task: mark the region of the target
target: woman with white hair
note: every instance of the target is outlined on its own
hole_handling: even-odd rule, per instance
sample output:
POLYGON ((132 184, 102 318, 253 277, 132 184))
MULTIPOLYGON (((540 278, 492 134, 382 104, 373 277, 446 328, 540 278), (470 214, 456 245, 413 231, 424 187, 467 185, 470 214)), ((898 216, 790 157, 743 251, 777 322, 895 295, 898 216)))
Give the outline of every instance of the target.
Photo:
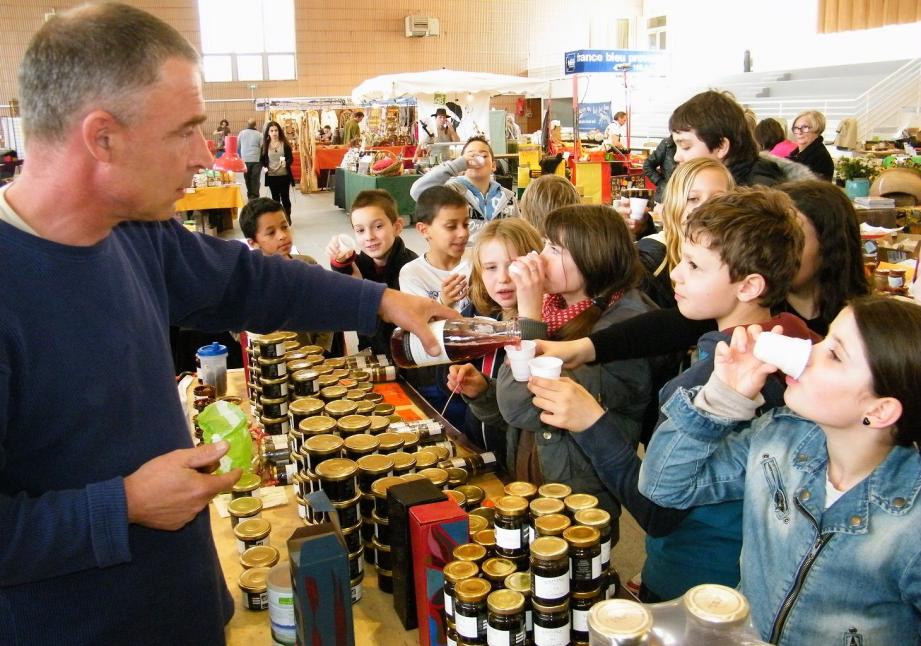
POLYGON ((834 163, 824 144, 822 136, 826 124, 826 120, 823 114, 817 111, 805 111, 797 116, 791 129, 794 141, 798 148, 789 155, 789 159, 804 165, 814 172, 819 178, 831 181, 834 170, 834 163))

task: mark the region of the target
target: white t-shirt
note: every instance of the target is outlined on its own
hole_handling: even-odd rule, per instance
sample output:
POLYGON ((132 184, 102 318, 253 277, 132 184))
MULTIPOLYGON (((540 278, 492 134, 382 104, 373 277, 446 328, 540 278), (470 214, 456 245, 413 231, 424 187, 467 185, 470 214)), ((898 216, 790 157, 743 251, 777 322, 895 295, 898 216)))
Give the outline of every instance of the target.
POLYGON ((0 190, 0 219, 20 230, 38 237, 38 233, 29 225, 14 211, 7 201, 5 196, 5 192, 9 185, 0 190))
MULTIPOLYGON (((399 276, 400 291, 411 294, 430 298, 437 301, 440 299, 442 282, 452 275, 461 274, 469 280, 472 267, 466 257, 452 270, 447 271, 435 267, 428 262, 425 254, 408 263, 402 267, 399 276)), ((454 309, 461 311, 468 305, 469 301, 466 297, 454 304, 454 309)))
POLYGON ((612 121, 607 127, 604 134, 605 141, 613 144, 613 139, 615 136, 619 138, 621 147, 625 145, 624 139, 625 135, 625 124, 622 125, 616 121, 612 121))

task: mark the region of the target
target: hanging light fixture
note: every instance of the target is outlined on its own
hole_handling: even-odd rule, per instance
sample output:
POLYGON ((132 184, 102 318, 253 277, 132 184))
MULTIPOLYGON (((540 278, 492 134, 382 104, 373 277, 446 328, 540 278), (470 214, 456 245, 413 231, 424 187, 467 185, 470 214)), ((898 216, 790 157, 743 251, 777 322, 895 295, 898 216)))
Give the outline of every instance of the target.
POLYGON ((244 162, 237 153, 237 145, 238 137, 235 135, 227 135, 225 138, 225 153, 220 157, 215 160, 213 167, 215 170, 239 172, 244 172, 246 168, 244 162))

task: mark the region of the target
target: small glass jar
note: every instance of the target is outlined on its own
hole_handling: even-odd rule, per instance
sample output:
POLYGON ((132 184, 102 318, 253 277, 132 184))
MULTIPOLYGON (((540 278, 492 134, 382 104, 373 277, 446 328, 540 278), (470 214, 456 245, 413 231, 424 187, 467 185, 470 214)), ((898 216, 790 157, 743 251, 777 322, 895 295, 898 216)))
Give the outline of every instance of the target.
POLYGON ((487 528, 492 529, 494 524, 495 510, 493 507, 487 507, 482 506, 472 509, 469 513, 470 516, 481 516, 488 522, 487 528))
POLYGON ((525 598, 518 592, 501 588, 490 593, 487 598, 487 643, 491 646, 520 646, 524 644, 526 631, 525 624, 525 598))
POLYGON ((306 439, 303 446, 302 451, 306 453, 306 458, 308 467, 313 473, 318 473, 318 468, 324 461, 332 459, 340 458, 343 444, 343 440, 335 435, 316 435, 306 439))
POLYGON ((598 507, 598 499, 594 495, 581 493, 568 495, 564 500, 564 504, 568 515, 572 518, 579 511, 598 507))
POLYGON ((504 487, 505 494, 509 496, 518 496, 524 498, 530 503, 537 495, 537 487, 531 483, 523 481, 515 481, 508 484, 504 487))
POLYGON ((369 396, 378 394, 379 393, 369 392, 366 396, 366 400, 375 403, 374 414, 380 416, 389 417, 395 414, 395 405, 387 403, 374 402, 374 398, 369 396))
POLYGON ((558 537, 539 537, 532 543, 530 553, 531 588, 533 602, 551 606, 558 604, 568 598, 570 590, 569 567, 569 561, 568 556, 569 546, 566 541, 558 537))
POLYGON ((390 545, 382 543, 375 537, 372 541, 372 546, 376 553, 375 561, 378 566, 386 570, 392 571, 392 557, 390 545))
POLYGON ((392 486, 406 482, 402 477, 393 476, 378 479, 372 485, 372 492, 375 498, 375 513, 382 518, 388 518, 389 513, 387 499, 387 490, 392 486))
MULTIPOLYGON (((298 429, 304 437, 302 448, 311 437, 322 435, 334 436, 336 428, 336 420, 324 415, 317 415, 303 419, 298 425, 298 429)), ((303 401, 309 400, 298 400, 298 402, 303 401)))
POLYGON ((611 542, 612 534, 611 515, 606 511, 599 508, 577 511, 573 519, 578 524, 593 527, 599 531, 600 535, 601 559, 601 566, 603 571, 607 571, 610 565, 610 556, 612 547, 611 542))
POLYGON ((295 425, 299 425, 302 420, 309 417, 322 414, 324 402, 316 397, 299 397, 290 404, 289 409, 295 422, 295 425))
POLYGON ((568 496, 572 494, 572 489, 567 485, 560 483, 548 483, 538 487, 538 497, 553 498, 563 500, 568 496))
POLYGON ((325 414, 337 420, 348 416, 353 416, 358 406, 352 401, 341 399, 336 400, 328 401, 324 407, 325 414))
POLYGON ((571 635, 572 641, 586 642, 589 641, 588 617, 591 608, 597 603, 603 600, 602 590, 600 587, 593 590, 584 592, 572 592, 570 597, 571 617, 571 635))
POLYGON ((262 335, 247 335, 252 339, 253 345, 260 357, 271 358, 275 358, 284 357, 286 353, 286 348, 284 344, 285 339, 284 335, 278 332, 262 335))
POLYGON ((341 531, 348 553, 352 553, 357 551, 362 547, 361 530, 360 532, 361 524, 360 520, 356 524, 350 527, 344 527, 341 531))
POLYGON ((447 472, 443 469, 435 467, 418 470, 416 473, 428 479, 438 488, 443 490, 447 488, 447 483, 448 477, 447 472))
POLYGON ((571 591, 576 592, 588 592, 600 587, 602 579, 603 570, 601 564, 600 531, 592 527, 577 525, 564 530, 563 537, 569 545, 571 591))
MULTIPOLYGON (((341 502, 333 502, 332 504, 337 513, 340 527, 346 528, 354 526, 360 523, 360 494, 357 494, 353 499, 341 502)), ((355 552, 355 549, 350 550, 355 552)))
POLYGON ((267 435, 286 435, 290 430, 290 420, 286 413, 285 415, 278 417, 261 416, 260 420, 264 430, 267 435))
POLYGON ((315 345, 304 345, 300 347, 299 351, 303 353, 309 357, 314 357, 318 359, 318 363, 322 363, 325 359, 323 356, 324 350, 321 346, 315 345))
POLYGON ((483 489, 477 485, 465 484, 454 488, 464 494, 466 499, 465 506, 465 510, 469 511, 478 507, 481 506, 485 497, 485 493, 483 489))
POLYGON ((378 449, 380 453, 389 454, 399 451, 403 448, 404 439, 400 434, 391 432, 378 433, 377 436, 380 442, 379 449, 378 449))
POLYGON ((466 543, 455 547, 452 551, 452 556, 455 561, 467 561, 472 562, 478 565, 482 564, 486 560, 487 554, 486 549, 481 545, 474 543, 466 543))
POLYGON ((376 568, 379 590, 388 594, 393 594, 393 576, 392 571, 383 569, 379 566, 375 566, 376 568))
POLYGON ((534 633, 534 646, 565 646, 571 643, 570 611, 568 599, 552 605, 539 604, 536 600, 532 602, 534 633))
POLYGON ((371 495, 373 483, 380 478, 389 477, 393 475, 394 461, 391 456, 387 456, 379 454, 373 454, 360 457, 357 461, 359 469, 359 487, 362 493, 371 495))
POLYGON ((258 360, 262 379, 277 379, 283 377, 287 378, 287 367, 284 357, 274 358, 268 358, 261 356, 258 360))
POLYGON ((235 499, 252 496, 256 496, 261 484, 261 477, 250 472, 244 472, 233 486, 231 493, 231 498, 235 499))
POLYGON ((252 496, 247 497, 243 497, 231 500, 227 507, 230 517, 232 527, 236 527, 242 520, 261 517, 261 512, 263 508, 263 504, 260 498, 252 496))
POLYGON ((308 469, 303 469, 298 474, 299 478, 297 482, 300 495, 305 498, 310 494, 314 493, 321 490, 319 478, 313 472, 308 469))
MULTIPOLYGON (((291 459, 296 461, 301 459, 300 450, 303 445, 304 435, 295 424, 288 433, 288 438, 291 454, 291 459)), ((303 467, 298 463, 298 471, 303 467)))
POLYGON ((530 644, 533 640, 533 617, 531 599, 531 576, 529 572, 517 572, 508 576, 504 583, 506 589, 515 591, 521 593, 524 599, 525 621, 525 627, 526 635, 525 644, 530 644))
POLYGON ((371 423, 370 422, 369 432, 374 435, 378 435, 388 431, 391 421, 387 416, 382 416, 375 413, 370 415, 371 423))
POLYGON ((386 515, 382 517, 375 512, 372 512, 372 521, 374 524, 374 537, 379 543, 390 546, 391 542, 389 519, 386 515))
POLYGON ((448 473, 448 486, 453 489, 465 485, 468 480, 469 476, 465 469, 454 467, 450 467, 444 470, 448 473))
POLYGON ((260 518, 253 518, 240 521, 233 529, 237 542, 238 552, 241 554, 250 548, 259 545, 265 545, 269 544, 269 536, 271 529, 271 525, 267 520, 260 518))
POLYGON ((255 568, 247 569, 242 572, 238 580, 238 586, 241 591, 242 604, 246 609, 254 611, 261 611, 268 610, 269 606, 267 581, 270 568, 266 567, 257 567, 255 568))
MULTIPOLYGON (((290 380, 293 388, 294 396, 299 398, 308 397, 312 397, 319 392, 319 388, 318 383, 319 375, 315 370, 308 368, 304 368, 292 373, 290 380)), ((306 364, 307 362, 300 362, 306 364)))
POLYGON ((262 399, 275 399, 282 398, 287 399, 288 393, 288 381, 287 377, 283 376, 276 379, 261 378, 260 383, 262 390, 262 399))
POLYGON ((325 360, 325 364, 335 369, 343 369, 347 364, 347 360, 343 357, 332 357, 325 360))
POLYGON ((874 270, 873 279, 873 284, 876 291, 883 292, 888 291, 889 283, 889 269, 878 268, 874 270))
POLYGON ((446 564, 443 570, 444 582, 443 592, 445 613, 446 618, 452 623, 454 623, 454 588, 458 582, 476 577, 479 572, 479 568, 475 562, 462 560, 455 560, 446 564))
POLYGON ((497 554, 512 558, 516 558, 524 554, 527 548, 530 534, 528 522, 528 501, 523 497, 511 495, 499 497, 495 502, 495 512, 494 525, 497 549, 497 554))
POLYGON ((372 403, 364 401, 359 401, 354 403, 356 403, 356 407, 355 414, 365 416, 369 418, 373 415, 373 410, 374 406, 372 403))
POLYGON ((363 400, 365 392, 354 388, 358 384, 352 379, 347 377, 339 379, 338 385, 347 388, 345 399, 357 402, 363 400))
POLYGON ((613 599, 599 602, 594 605, 589 612, 588 623, 591 643, 603 646, 614 646, 622 644, 646 644, 648 639, 652 635, 653 619, 651 612, 640 603, 621 599, 613 599))
POLYGON ((420 437, 417 432, 404 430, 402 431, 396 431, 403 439, 403 451, 412 452, 416 451, 419 446, 420 441, 420 437))
POLYGON ((481 516, 473 515, 468 515, 468 535, 471 540, 474 535, 480 531, 488 529, 488 521, 481 516))
MULTIPOLYGON (((323 387, 319 392, 319 397, 327 403, 342 399, 345 395, 348 389, 337 385, 330 385, 332 386, 323 387)), ((337 378, 335 383, 339 382, 337 378)))
POLYGON ((473 535, 473 541, 485 548, 487 552, 487 556, 493 556, 495 553, 496 544, 495 537, 495 533, 493 529, 484 529, 473 535))
POLYGON ((571 526, 571 521, 568 516, 561 514, 551 514, 537 518, 535 526, 536 537, 547 536, 562 536, 564 531, 571 526))
POLYGON ((288 400, 286 396, 275 399, 269 399, 264 394, 261 400, 263 411, 263 417, 278 418, 287 416, 288 412, 288 400))
POLYGON ((332 370, 331 368, 319 368, 315 367, 314 371, 318 373, 318 377, 316 383, 318 389, 317 396, 321 398, 321 394, 326 388, 338 386, 338 379, 331 374, 332 370))
POLYGON ((357 478, 358 466, 353 460, 345 458, 332 458, 324 461, 317 466, 316 473, 320 480, 321 487, 332 503, 344 503, 354 500, 358 492, 357 478))
POLYGON ((493 590, 501 589, 507 576, 517 571, 516 563, 509 559, 498 557, 487 558, 482 564, 481 568, 483 575, 490 583, 493 590))
MULTIPOLYGON (((366 416, 353 413, 337 418, 337 427, 340 434, 343 438, 355 435, 363 434, 367 434, 370 424, 370 418, 366 416)), ((331 406, 337 402, 332 402, 327 406, 331 406)))
POLYGON ((415 472, 415 467, 416 463, 414 455, 403 451, 397 451, 388 456, 393 459, 393 471, 394 475, 401 476, 415 472))
POLYGON ((289 378, 296 372, 305 369, 309 369, 312 364, 304 359, 308 356, 299 350, 292 352, 287 352, 285 357, 287 365, 287 371, 289 378))
POLYGON ((350 580, 353 580, 359 577, 363 576, 364 568, 363 564, 364 562, 363 556, 364 546, 358 551, 348 555, 350 576, 350 580))
POLYGON ((484 579, 476 578, 469 578, 456 583, 454 590, 454 606, 455 628, 461 638, 469 644, 486 644, 487 634, 487 618, 488 612, 486 599, 491 590, 489 582, 484 579))
POLYGON ((374 454, 377 449, 379 443, 376 437, 365 434, 356 434, 344 438, 344 448, 346 456, 350 459, 356 461, 365 456, 374 454))
POLYGON ((279 550, 269 545, 260 545, 248 549, 241 555, 240 560, 241 566, 245 569, 249 569, 259 567, 274 567, 278 562, 280 558, 279 550))
POLYGON ((437 455, 435 452, 428 449, 418 449, 415 453, 417 472, 423 469, 432 468, 436 465, 438 460, 437 455))

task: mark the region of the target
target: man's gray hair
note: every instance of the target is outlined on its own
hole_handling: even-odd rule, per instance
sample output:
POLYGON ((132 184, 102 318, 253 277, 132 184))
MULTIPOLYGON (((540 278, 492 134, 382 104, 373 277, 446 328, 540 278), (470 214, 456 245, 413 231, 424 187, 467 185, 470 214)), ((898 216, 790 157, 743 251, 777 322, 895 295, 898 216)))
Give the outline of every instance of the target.
POLYGON ((53 142, 63 138, 70 123, 89 107, 106 110, 123 123, 132 126, 137 118, 139 91, 148 88, 158 80, 161 67, 170 58, 180 58, 198 64, 200 55, 179 32, 161 20, 139 9, 118 3, 86 4, 57 15, 42 26, 30 42, 19 71, 19 84, 24 131, 27 138, 53 142))

